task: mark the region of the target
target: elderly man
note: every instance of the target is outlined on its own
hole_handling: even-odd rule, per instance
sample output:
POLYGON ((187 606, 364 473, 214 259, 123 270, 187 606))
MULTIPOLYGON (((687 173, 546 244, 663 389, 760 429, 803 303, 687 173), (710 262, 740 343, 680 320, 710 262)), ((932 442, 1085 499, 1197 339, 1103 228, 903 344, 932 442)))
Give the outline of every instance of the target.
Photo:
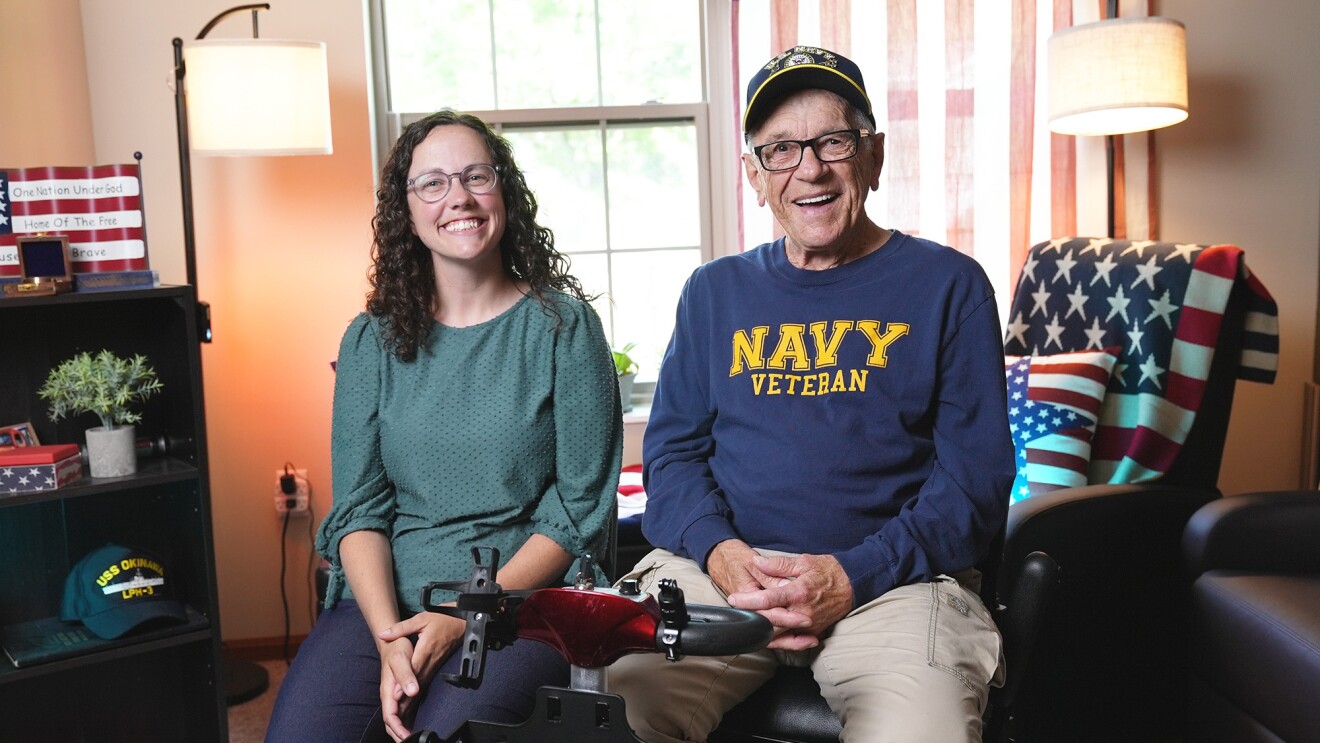
POLYGON ((1004 521, 1015 464, 1006 411, 1001 335, 992 288, 978 264, 956 250, 876 225, 863 210, 869 191, 879 188, 884 138, 875 125, 860 69, 839 53, 799 46, 770 60, 748 84, 743 163, 750 185, 783 227, 786 237, 704 265, 691 276, 680 299, 673 338, 663 362, 644 444, 647 505, 642 532, 655 547, 630 573, 652 592, 662 576, 676 578, 691 603, 726 604, 759 612, 775 625, 777 635, 766 650, 744 656, 666 661, 659 655, 631 655, 612 667, 611 688, 628 699, 630 723, 644 741, 703 741, 725 713, 772 676, 778 663, 810 667, 850 741, 978 741, 989 687, 1002 682, 1001 638, 977 594, 975 565, 1004 521))

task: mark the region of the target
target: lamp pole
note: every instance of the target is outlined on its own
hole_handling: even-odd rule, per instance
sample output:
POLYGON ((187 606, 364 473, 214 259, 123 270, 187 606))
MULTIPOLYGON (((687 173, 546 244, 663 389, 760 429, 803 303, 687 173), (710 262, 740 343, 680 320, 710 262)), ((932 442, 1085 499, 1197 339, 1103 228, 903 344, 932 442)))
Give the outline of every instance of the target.
MULTIPOLYGON (((197 295, 196 251, 188 117, 184 83, 186 71, 183 55, 183 39, 176 37, 172 40, 174 61, 174 89, 181 189, 185 259, 187 283, 193 287, 195 300, 197 295)), ((234 13, 248 10, 252 11, 253 37, 258 37, 258 10, 270 10, 270 3, 260 3, 233 7, 217 15, 206 24, 195 39, 201 40, 224 18, 234 13)), ((208 343, 212 340, 209 304, 197 300, 200 341, 208 343)))
MULTIPOLYGON (((189 130, 184 82, 186 71, 183 55, 183 39, 176 37, 172 40, 174 60, 174 86, 185 254, 187 280, 193 291, 198 313, 198 335, 201 341, 208 343, 212 340, 209 304, 197 299, 197 282, 194 217, 189 130)), ((262 665, 241 659, 222 660, 225 701, 231 705, 255 698, 269 687, 269 675, 262 665)), ((202 40, 216 24, 230 14, 251 9, 254 39, 258 33, 257 10, 270 10, 268 3, 239 6, 223 11, 206 24, 196 38, 202 40)))
POLYGON ((189 131, 184 86, 185 69, 182 50, 183 42, 181 38, 175 37, 173 41, 176 121, 178 140, 179 163, 183 217, 183 228, 187 283, 196 289, 197 284, 195 250, 194 218, 191 173, 189 131))

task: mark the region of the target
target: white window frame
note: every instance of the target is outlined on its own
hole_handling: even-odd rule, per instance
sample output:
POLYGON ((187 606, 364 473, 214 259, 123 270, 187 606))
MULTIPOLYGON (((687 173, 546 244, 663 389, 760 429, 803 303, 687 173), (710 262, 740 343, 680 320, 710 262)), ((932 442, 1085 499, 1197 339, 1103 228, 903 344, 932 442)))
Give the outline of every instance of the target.
MULTIPOLYGON (((697 130, 701 257, 703 263, 720 256, 740 253, 745 247, 739 244, 737 185, 742 175, 736 101, 727 93, 732 75, 730 36, 731 13, 729 0, 700 0, 702 16, 701 35, 704 104, 649 104, 643 107, 616 106, 470 111, 497 128, 542 124, 581 124, 603 126, 609 123, 687 120, 694 122, 697 130), (641 108, 647 115, 636 115, 641 108)), ((404 127, 432 112, 397 112, 390 109, 384 14, 384 0, 368 0, 366 9, 370 39, 368 49, 371 68, 368 80, 370 98, 374 177, 378 179, 380 168, 404 127)))
MULTIPOLYGON (((636 115, 641 107, 617 106, 468 111, 500 130, 517 126, 585 124, 604 128, 608 123, 635 122, 690 121, 696 126, 698 154, 698 201, 700 205, 700 262, 743 252, 740 236, 738 184, 743 178, 739 98, 729 94, 732 88, 741 91, 741 83, 732 87, 731 0, 699 0, 701 8, 701 44, 704 103, 682 104, 647 104, 644 117, 636 115)), ((432 112, 396 112, 390 108, 384 15, 384 0, 368 0, 366 6, 370 68, 368 77, 373 163, 373 183, 378 187, 377 179, 390 149, 406 126, 432 112)), ((654 383, 637 383, 633 397, 640 405, 631 417, 644 419, 654 383)))

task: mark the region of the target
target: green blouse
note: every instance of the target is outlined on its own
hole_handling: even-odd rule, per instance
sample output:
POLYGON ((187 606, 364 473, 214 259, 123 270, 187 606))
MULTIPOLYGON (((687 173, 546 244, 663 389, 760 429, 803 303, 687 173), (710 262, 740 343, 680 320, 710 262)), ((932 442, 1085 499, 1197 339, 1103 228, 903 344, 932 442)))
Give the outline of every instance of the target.
POLYGON ((604 553, 610 519, 614 518, 622 448, 621 409, 613 361, 598 317, 590 305, 556 292, 548 295, 556 314, 529 295, 496 318, 472 327, 456 328, 436 324, 414 362, 404 363, 383 347, 380 318, 361 313, 343 335, 337 363, 332 430, 333 505, 319 529, 315 547, 332 565, 327 606, 351 595, 341 567, 339 540, 357 530, 380 530, 390 537, 394 560, 394 578, 401 611, 422 611, 422 590, 429 581, 467 580, 472 570, 472 547, 496 547, 504 563, 534 534, 542 534, 576 557, 565 578, 576 576, 578 555, 604 553))

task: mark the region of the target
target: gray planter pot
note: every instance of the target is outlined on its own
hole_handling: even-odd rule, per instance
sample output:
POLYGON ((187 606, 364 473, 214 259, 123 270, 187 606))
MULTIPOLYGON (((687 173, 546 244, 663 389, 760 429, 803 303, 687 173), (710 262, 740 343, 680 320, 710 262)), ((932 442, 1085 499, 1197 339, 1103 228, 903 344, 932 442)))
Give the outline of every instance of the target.
POLYGON ((136 473, 135 428, 131 425, 122 425, 107 429, 102 426, 87 429, 86 434, 90 475, 95 478, 120 477, 136 473))

